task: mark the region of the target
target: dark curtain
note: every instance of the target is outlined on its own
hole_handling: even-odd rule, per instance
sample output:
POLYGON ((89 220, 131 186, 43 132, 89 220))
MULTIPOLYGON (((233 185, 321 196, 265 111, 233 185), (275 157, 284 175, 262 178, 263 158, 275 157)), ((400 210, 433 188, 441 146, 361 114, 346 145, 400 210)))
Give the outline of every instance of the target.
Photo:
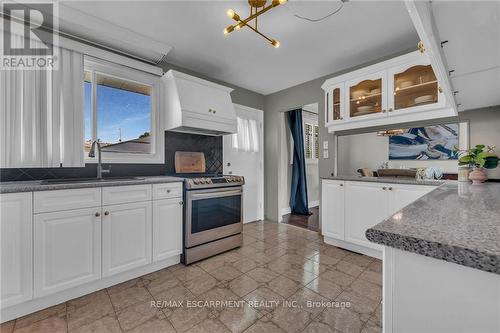
POLYGON ((307 187, 305 161, 304 140, 302 120, 302 109, 287 112, 287 117, 288 123, 294 143, 293 156, 292 176, 291 185, 290 202, 291 214, 309 215, 307 187))

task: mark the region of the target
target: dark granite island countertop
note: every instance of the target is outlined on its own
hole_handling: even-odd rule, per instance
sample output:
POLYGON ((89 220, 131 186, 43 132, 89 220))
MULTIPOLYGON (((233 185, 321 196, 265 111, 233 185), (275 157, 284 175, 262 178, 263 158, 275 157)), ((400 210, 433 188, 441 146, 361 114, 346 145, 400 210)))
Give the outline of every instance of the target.
POLYGON ((445 183, 401 210, 385 221, 374 226, 366 231, 366 237, 372 242, 399 249, 443 260, 493 273, 500 274, 500 183, 488 183, 481 185, 471 185, 464 183, 445 183))
POLYGON ((0 182, 0 193, 13 193, 26 192, 41 191, 54 190, 71 189, 86 188, 101 187, 118 186, 133 185, 154 184, 163 183, 184 182, 183 178, 164 176, 148 176, 146 177, 138 177, 125 180, 121 179, 111 180, 111 178, 104 182, 93 181, 91 180, 83 183, 79 182, 75 182, 44 184, 40 180, 28 181, 24 181, 0 182))

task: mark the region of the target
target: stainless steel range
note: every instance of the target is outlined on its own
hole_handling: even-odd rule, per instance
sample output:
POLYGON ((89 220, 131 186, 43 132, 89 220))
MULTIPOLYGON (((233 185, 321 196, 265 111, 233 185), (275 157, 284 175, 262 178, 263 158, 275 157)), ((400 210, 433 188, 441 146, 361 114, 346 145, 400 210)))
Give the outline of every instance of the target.
POLYGON ((202 175, 185 179, 184 242, 183 263, 188 264, 240 246, 242 245, 242 187, 245 178, 238 176, 202 175))

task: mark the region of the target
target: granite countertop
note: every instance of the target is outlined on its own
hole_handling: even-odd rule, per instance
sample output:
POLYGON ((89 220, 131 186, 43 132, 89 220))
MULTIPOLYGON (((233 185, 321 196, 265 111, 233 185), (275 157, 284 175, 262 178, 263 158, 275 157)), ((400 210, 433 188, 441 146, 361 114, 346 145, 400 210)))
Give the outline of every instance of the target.
POLYGON ((181 182, 185 179, 182 178, 166 176, 153 176, 151 177, 137 177, 136 179, 120 180, 100 182, 91 181, 84 183, 68 183, 46 184, 41 184, 40 180, 33 181, 3 182, 0 183, 0 193, 9 193, 26 192, 69 189, 88 188, 115 186, 136 185, 146 184, 163 183, 181 182))
POLYGON ((486 183, 482 185, 472 185, 454 182, 442 185, 406 207, 385 221, 374 226, 366 231, 366 237, 372 242, 415 253, 494 273, 500 274, 500 183, 486 183))
POLYGON ((403 184, 418 185, 439 186, 450 181, 442 180, 417 180, 413 178, 409 177, 365 177, 349 175, 343 175, 345 176, 339 175, 341 176, 322 177, 322 179, 338 180, 347 181, 358 181, 367 182, 386 183, 403 184))

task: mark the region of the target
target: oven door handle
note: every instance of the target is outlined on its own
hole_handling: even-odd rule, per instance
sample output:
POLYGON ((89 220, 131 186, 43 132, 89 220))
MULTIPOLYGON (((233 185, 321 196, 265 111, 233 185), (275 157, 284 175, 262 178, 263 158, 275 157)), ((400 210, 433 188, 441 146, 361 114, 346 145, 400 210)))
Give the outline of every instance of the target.
POLYGON ((188 195, 188 199, 195 200, 211 198, 215 198, 231 196, 240 195, 241 195, 243 190, 240 189, 236 190, 229 190, 213 192, 199 193, 189 192, 188 195))

